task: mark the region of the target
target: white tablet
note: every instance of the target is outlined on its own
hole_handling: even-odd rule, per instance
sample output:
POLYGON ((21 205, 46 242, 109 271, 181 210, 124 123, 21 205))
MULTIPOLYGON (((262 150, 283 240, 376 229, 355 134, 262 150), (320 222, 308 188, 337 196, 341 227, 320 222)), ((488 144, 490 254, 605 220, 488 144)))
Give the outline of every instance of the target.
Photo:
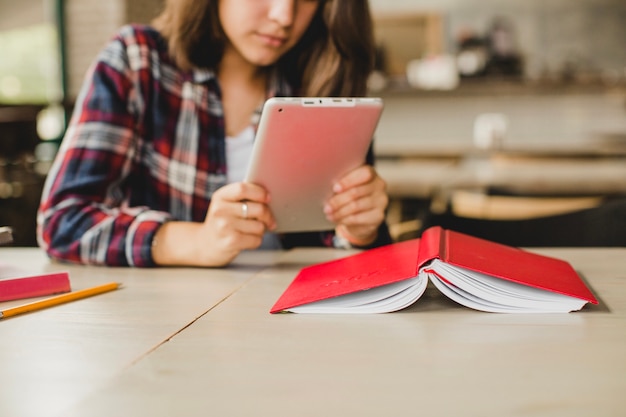
POLYGON ((277 233, 334 229, 334 225, 327 220, 323 212, 323 205, 333 193, 332 185, 348 172, 363 164, 383 108, 382 98, 326 98, 290 97, 268 99, 264 105, 256 136, 251 159, 245 181, 261 185, 269 191, 271 198, 270 206, 277 223, 277 233))

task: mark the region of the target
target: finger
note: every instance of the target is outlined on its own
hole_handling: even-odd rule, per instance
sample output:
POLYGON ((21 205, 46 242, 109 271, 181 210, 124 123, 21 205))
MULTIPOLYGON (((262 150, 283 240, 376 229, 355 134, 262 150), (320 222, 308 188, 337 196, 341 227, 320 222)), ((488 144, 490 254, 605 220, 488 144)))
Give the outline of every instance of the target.
POLYGON ((219 241, 220 250, 233 251, 237 252, 245 249, 256 248, 260 243, 265 231, 265 227, 262 222, 252 219, 245 220, 241 218, 230 218, 221 217, 213 219, 210 228, 215 241, 219 241))
POLYGON ((378 207, 372 207, 367 209, 358 211, 352 211, 335 216, 332 220, 334 223, 352 227, 359 226, 363 226, 377 228, 384 220, 385 216, 385 212, 378 207))
POLYGON ((377 176, 376 172, 371 165, 362 165, 343 176, 333 187, 333 191, 336 193, 340 193, 347 189, 355 187, 373 181, 377 176))
POLYGON ((332 221, 339 222, 343 218, 349 215, 373 209, 374 203, 370 193, 357 198, 353 196, 345 197, 347 196, 337 196, 323 208, 327 218, 332 221))
MULTIPOLYGON (((263 233, 249 233, 244 230, 239 230, 248 228, 239 226, 240 229, 234 230, 230 233, 222 238, 220 244, 222 248, 238 253, 242 250, 258 248, 262 243, 263 233)), ((250 221, 251 225, 259 222, 250 221)), ((238 222, 243 224, 245 222, 238 222)))
POLYGON ((386 209, 388 202, 388 197, 386 191, 386 184, 382 179, 376 178, 373 182, 360 186, 351 188, 330 198, 327 202, 324 208, 325 214, 330 217, 341 217, 356 212, 367 210, 373 207, 378 207, 382 212, 386 209))
POLYGON ((327 201, 324 209, 327 214, 333 213, 342 209, 346 209, 346 207, 352 207, 352 209, 356 209, 358 205, 362 205, 364 202, 358 203, 356 202, 367 198, 376 192, 374 188, 370 183, 365 185, 352 187, 347 189, 340 193, 334 195, 327 201))
POLYGON ((250 219, 248 220, 239 220, 236 224, 236 230, 243 235, 250 235, 255 236, 262 237, 266 230, 266 226, 262 222, 257 220, 250 219))
POLYGON ((276 226, 275 220, 269 208, 266 204, 252 201, 245 201, 241 202, 235 202, 231 204, 233 216, 243 220, 254 221, 259 222, 264 230, 273 230, 276 226))
POLYGON ((212 199, 220 199, 233 202, 236 201, 252 201, 264 203, 269 203, 269 193, 262 187, 256 184, 241 182, 233 183, 223 186, 214 193, 212 199))

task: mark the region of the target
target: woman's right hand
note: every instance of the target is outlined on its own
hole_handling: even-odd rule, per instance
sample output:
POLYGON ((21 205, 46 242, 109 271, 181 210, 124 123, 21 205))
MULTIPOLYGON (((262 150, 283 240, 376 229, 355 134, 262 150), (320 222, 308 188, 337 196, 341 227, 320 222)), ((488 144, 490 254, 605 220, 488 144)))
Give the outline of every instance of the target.
POLYGON ((265 189, 255 184, 241 182, 225 185, 213 194, 207 214, 203 223, 180 222, 174 221, 166 223, 160 227, 156 234, 152 252, 153 259, 157 265, 224 266, 231 262, 242 250, 259 248, 266 231, 276 229, 275 220, 268 206, 269 196, 265 189))

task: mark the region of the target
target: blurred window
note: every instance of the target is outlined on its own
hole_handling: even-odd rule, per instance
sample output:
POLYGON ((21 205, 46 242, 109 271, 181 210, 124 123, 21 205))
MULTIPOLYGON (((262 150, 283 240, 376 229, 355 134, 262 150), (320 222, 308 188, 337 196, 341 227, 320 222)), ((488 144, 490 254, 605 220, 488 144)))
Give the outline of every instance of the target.
POLYGON ((61 97, 60 66, 59 51, 57 31, 55 25, 50 23, 43 23, 20 28, 0 31, 0 105, 33 104, 44 104, 58 101, 61 97))

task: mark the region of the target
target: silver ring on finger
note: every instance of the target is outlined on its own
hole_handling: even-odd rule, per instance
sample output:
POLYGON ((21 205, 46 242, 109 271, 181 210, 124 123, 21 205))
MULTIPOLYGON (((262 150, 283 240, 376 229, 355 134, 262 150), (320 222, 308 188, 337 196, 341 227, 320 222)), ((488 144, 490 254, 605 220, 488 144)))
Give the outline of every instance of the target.
POLYGON ((245 202, 243 202, 241 207, 242 211, 242 216, 245 220, 246 219, 248 218, 248 204, 245 202))

